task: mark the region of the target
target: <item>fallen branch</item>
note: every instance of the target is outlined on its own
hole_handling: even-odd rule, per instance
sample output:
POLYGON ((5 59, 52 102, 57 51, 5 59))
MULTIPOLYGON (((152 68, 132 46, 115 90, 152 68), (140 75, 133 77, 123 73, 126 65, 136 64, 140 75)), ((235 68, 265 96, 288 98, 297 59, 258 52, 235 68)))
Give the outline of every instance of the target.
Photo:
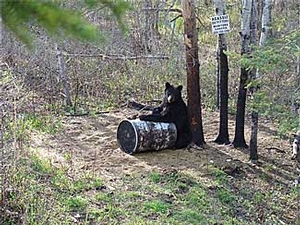
POLYGON ((287 153, 285 151, 276 147, 267 147, 264 149, 268 150, 272 150, 273 149, 280 153, 287 153))
POLYGON ((139 111, 146 110, 151 111, 155 108, 152 106, 147 106, 139 103, 132 100, 127 102, 127 107, 131 109, 134 109, 139 111))
POLYGON ((102 58, 102 60, 120 60, 124 61, 129 60, 148 59, 160 59, 164 60, 169 59, 169 56, 154 56, 150 55, 138 56, 114 56, 102 54, 91 54, 93 55, 87 54, 65 54, 66 56, 77 57, 87 57, 102 58))
POLYGON ((110 113, 116 113, 121 111, 119 110, 114 110, 110 111, 105 111, 91 112, 77 113, 71 114, 73 113, 65 114, 65 116, 72 117, 70 116, 77 117, 83 116, 94 115, 98 115, 110 113))
POLYGON ((141 10, 146 11, 156 11, 154 12, 158 11, 171 12, 183 13, 182 12, 182 11, 183 10, 174 8, 166 9, 152 8, 144 8, 141 10))

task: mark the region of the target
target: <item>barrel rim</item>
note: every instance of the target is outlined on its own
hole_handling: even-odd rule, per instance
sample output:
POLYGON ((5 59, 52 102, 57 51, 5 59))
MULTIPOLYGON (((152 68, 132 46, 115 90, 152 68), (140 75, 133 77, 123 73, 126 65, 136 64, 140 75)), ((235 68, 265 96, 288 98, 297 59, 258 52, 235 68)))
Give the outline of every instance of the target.
POLYGON ((126 153, 131 154, 133 154, 136 150, 138 146, 138 133, 134 124, 134 123, 131 122, 134 121, 141 121, 138 119, 133 120, 127 119, 122 120, 119 124, 119 127, 121 123, 125 122, 129 122, 133 128, 135 135, 136 139, 135 137, 135 144, 133 149, 131 150, 133 151, 127 152, 126 150, 126 153))
MULTIPOLYGON (((138 142, 139 136, 138 138, 138 133, 134 124, 133 122, 132 124, 132 120, 126 119, 129 123, 130 122, 131 125, 133 126, 136 138, 135 141, 135 146, 132 152, 133 154, 135 152, 138 146, 138 142)), ((140 121, 140 119, 135 119, 135 121, 140 121)))

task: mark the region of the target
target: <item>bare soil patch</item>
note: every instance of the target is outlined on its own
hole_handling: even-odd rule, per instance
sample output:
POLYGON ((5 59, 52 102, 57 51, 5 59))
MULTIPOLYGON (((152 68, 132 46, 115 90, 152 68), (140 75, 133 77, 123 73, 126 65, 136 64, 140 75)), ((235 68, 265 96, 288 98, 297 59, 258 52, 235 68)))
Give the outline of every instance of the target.
MULTIPOLYGON (((123 189, 123 178, 129 175, 133 177, 156 172, 163 174, 175 172, 181 172, 190 175, 214 195, 219 188, 218 174, 213 172, 221 170, 228 175, 228 179, 224 185, 239 198, 252 202, 249 207, 253 221, 260 221, 263 225, 266 218, 275 217, 282 224, 297 224, 298 202, 299 197, 293 195, 295 189, 294 182, 297 175, 294 162, 290 160, 291 148, 289 140, 280 139, 276 134, 276 126, 266 121, 260 121, 258 146, 259 161, 256 165, 249 163, 249 151, 245 149, 236 149, 231 146, 217 145, 212 141, 217 137, 219 122, 217 113, 204 111, 203 116, 206 145, 203 149, 188 148, 190 149, 152 151, 130 155, 125 153, 118 148, 117 137, 117 126, 123 119, 132 117, 137 111, 126 109, 116 112, 92 116, 72 117, 62 117, 63 130, 57 135, 34 134, 32 146, 39 155, 49 160, 52 166, 65 167, 70 177, 84 174, 91 174, 101 178, 109 190, 123 189), (267 199, 266 205, 259 198, 267 199), (257 200, 253 199, 257 197, 259 202, 252 204, 257 200)), ((234 117, 230 116, 229 129, 230 137, 233 138, 234 132, 234 117)), ((250 127, 246 126, 245 134, 248 143, 250 133, 250 127)), ((245 209, 241 209, 241 213, 244 214, 245 209)), ((239 215, 239 209, 234 209, 239 215)))
MULTIPOLYGON (((63 132, 53 136, 35 135, 33 147, 39 149, 38 153, 49 158, 52 164, 59 166, 69 164, 73 170, 85 170, 96 174, 112 185, 116 185, 116 180, 126 174, 141 173, 148 171, 163 171, 168 170, 187 171, 197 174, 200 180, 206 174, 208 165, 212 165, 222 169, 230 173, 235 173, 239 171, 249 183, 253 183, 258 188, 263 188, 276 182, 289 187, 294 180, 296 175, 293 162, 289 159, 291 150, 289 141, 280 139, 274 135, 276 131, 272 124, 261 122, 259 134, 259 163, 255 165, 248 164, 249 154, 248 150, 242 149, 236 149, 230 146, 218 145, 213 142, 218 132, 218 114, 213 112, 204 112, 203 117, 206 141, 207 143, 204 149, 195 149, 165 150, 141 153, 132 155, 127 154, 120 150, 118 146, 116 135, 118 124, 124 119, 137 113, 129 109, 125 109, 118 112, 93 116, 73 117, 66 117, 62 118, 63 132), (262 174, 266 178, 266 182, 256 182, 262 174)), ((229 122, 230 136, 232 139, 234 132, 234 118, 232 117, 229 122)), ((249 140, 250 130, 246 127, 246 139, 249 140)))

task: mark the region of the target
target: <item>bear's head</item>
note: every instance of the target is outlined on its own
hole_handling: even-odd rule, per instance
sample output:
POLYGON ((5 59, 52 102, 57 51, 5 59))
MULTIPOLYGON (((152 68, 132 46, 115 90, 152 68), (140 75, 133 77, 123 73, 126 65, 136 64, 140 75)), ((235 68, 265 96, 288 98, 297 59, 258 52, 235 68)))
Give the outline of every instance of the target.
POLYGON ((175 88, 174 86, 167 82, 166 82, 165 86, 164 97, 164 102, 168 104, 171 104, 176 102, 182 100, 181 93, 183 86, 181 85, 175 88))

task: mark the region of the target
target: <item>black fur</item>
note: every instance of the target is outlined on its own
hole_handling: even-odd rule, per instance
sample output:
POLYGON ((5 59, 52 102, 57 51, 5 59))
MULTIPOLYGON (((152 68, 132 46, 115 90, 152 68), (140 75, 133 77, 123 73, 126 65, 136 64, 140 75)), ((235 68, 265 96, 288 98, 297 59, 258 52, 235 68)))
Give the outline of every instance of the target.
POLYGON ((167 82, 165 85, 164 97, 161 105, 153 110, 152 115, 142 115, 138 118, 145 121, 162 122, 173 123, 176 125, 177 131, 177 140, 174 148, 178 149, 187 147, 190 144, 192 137, 189 125, 188 114, 187 106, 186 105, 182 98, 181 93, 183 86, 181 85, 175 88, 175 87, 171 85, 167 82))

